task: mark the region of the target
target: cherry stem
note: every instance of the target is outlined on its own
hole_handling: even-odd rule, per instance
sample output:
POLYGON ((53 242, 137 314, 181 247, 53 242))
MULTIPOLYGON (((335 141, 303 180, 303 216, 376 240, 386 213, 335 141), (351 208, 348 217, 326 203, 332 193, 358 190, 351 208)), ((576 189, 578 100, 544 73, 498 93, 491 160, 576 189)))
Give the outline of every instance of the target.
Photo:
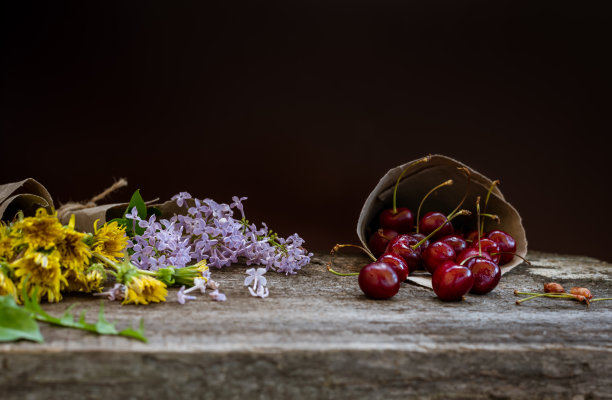
POLYGON ((360 274, 358 273, 339 273, 332 269, 330 264, 327 265, 327 270, 333 274, 339 276, 356 276, 360 274))
POLYGON ((545 295, 543 294, 537 294, 532 296, 518 300, 515 303, 518 305, 520 305, 522 302, 533 299, 533 298, 542 297, 545 295))
POLYGON ((336 244, 332 249, 330 253, 332 257, 326 266, 328 271, 338 276, 355 276, 360 274, 358 273, 340 273, 332 269, 332 265, 335 258, 335 254, 342 248, 347 247, 354 247, 360 249, 366 253, 370 258, 376 261, 376 259, 372 253, 367 249, 361 246, 350 244, 336 244))
MULTIPOLYGON (((488 204, 489 199, 492 192, 496 186, 500 184, 500 181, 498 180, 494 180, 496 181, 493 181, 487 193, 487 195, 485 199, 485 203, 484 206, 483 211, 486 212, 488 204)), ((481 223, 481 230, 484 231, 484 225, 485 221, 483 220, 481 223)))
POLYGON ((377 230, 377 234, 378 234, 389 241, 393 239, 393 237, 385 236, 384 234, 384 230, 381 228, 377 230))
POLYGON ((438 185, 432 189, 425 195, 421 201, 417 210, 416 221, 416 233, 419 233, 419 226, 420 214, 422 206, 427 198, 434 192, 438 189, 445 186, 449 186, 453 184, 454 183, 452 179, 444 182, 438 185))
POLYGON ((449 216, 453 214, 458 211, 465 201, 467 197, 471 180, 471 172, 465 167, 458 167, 458 169, 463 171, 466 175, 467 176, 467 180, 466 189, 463 197, 459 204, 456 207, 449 215, 449 216))
POLYGON ((539 296, 552 297, 569 298, 573 298, 574 295, 573 295, 566 293, 536 293, 528 292, 516 291, 515 289, 514 294, 516 295, 520 295, 539 296))
POLYGON ((336 244, 332 249, 331 253, 332 255, 334 254, 342 248, 346 247, 350 247, 357 248, 365 252, 373 261, 377 260, 375 256, 366 248, 358 245, 350 244, 336 244))
POLYGON ((592 302, 599 301, 612 300, 612 298, 596 298, 598 299, 589 300, 592 302))
POLYGON ((531 297, 529 297, 518 301, 515 303, 519 304, 522 302, 533 299, 539 297, 555 298, 566 299, 571 299, 586 303, 588 308, 590 301, 583 296, 566 293, 541 293, 521 292, 515 290, 514 295, 527 295, 531 297))
MULTIPOLYGON (((426 241, 446 225, 446 223, 443 223, 428 235, 416 244, 410 247, 413 248, 411 249, 415 250, 426 241)), ((456 217, 460 215, 470 215, 471 213, 470 211, 466 210, 461 210, 447 218, 447 222, 449 222, 456 217)))
POLYGON ((530 266, 532 266, 532 265, 529 260, 528 260, 524 257, 512 252, 495 252, 497 253, 492 253, 489 255, 495 256, 493 255, 506 254, 512 254, 512 255, 520 258, 530 266))
MULTIPOLYGON (((495 220, 499 225, 501 222, 501 220, 499 216, 494 214, 482 213, 481 212, 481 217, 486 217, 495 220)), ((484 227, 484 219, 482 222, 482 223, 484 227)))
POLYGON ((482 255, 475 255, 471 256, 463 260, 459 265, 463 266, 466 262, 472 259, 477 258, 482 258, 482 255))
POLYGON ((406 167, 402 172, 398 178, 395 185, 393 196, 393 206, 392 213, 395 214, 397 213, 396 201, 397 195, 397 190, 400 181, 406 172, 414 166, 419 164, 422 163, 430 161, 431 157, 431 155, 427 156, 413 162, 406 167))
POLYGON ((477 219, 478 239, 478 245, 479 255, 482 256, 481 239, 480 222, 480 196, 478 196, 476 200, 477 219))

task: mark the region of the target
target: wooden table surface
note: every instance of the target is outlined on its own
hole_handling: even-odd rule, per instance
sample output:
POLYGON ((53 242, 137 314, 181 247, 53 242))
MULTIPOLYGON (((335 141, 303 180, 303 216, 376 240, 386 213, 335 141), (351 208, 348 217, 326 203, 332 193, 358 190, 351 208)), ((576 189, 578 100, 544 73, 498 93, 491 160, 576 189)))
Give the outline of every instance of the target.
MULTIPOLYGON (((443 303, 436 298, 431 290, 406 283, 392 300, 376 301, 365 298, 358 287, 356 277, 338 277, 326 272, 327 255, 316 255, 311 264, 295 276, 267 273, 270 298, 252 298, 243 285, 245 266, 235 266, 212 272, 228 299, 225 303, 212 302, 205 295, 184 305, 177 304, 175 288, 170 290, 167 303, 139 306, 106 303, 106 315, 121 328, 144 318, 149 344, 121 337, 102 336, 40 324, 45 343, 18 342, 0 344, 0 399, 141 399, 160 398, 261 399, 360 398, 489 399, 612 399, 612 301, 593 303, 589 309, 576 301, 539 299, 515 306, 514 289, 541 290, 543 283, 554 280, 566 286, 587 286, 598 297, 612 297, 612 265, 589 258, 530 252, 531 267, 523 264, 504 276, 496 290, 485 296, 468 295, 465 302, 443 303)), ((74 295, 59 304, 45 304, 44 309, 57 316, 69 305, 77 302, 77 309, 87 308, 91 320, 97 312, 99 299, 74 295)), ((360 256, 336 257, 337 269, 356 270, 368 260, 360 256)))

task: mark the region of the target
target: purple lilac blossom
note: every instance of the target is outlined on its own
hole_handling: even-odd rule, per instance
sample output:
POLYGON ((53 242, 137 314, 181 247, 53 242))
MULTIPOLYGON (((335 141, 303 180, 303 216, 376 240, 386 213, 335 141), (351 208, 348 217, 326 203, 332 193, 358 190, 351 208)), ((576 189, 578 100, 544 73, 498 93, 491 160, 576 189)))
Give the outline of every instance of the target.
POLYGON ((184 303, 188 300, 195 300, 196 298, 196 296, 191 295, 187 295, 185 292, 185 287, 183 284, 177 293, 177 299, 180 304, 186 304, 184 303))
POLYGON ((194 198, 187 192, 182 192, 172 198, 180 207, 184 206, 188 207, 185 215, 176 215, 169 220, 157 220, 155 214, 147 220, 140 219, 134 209, 129 217, 146 231, 141 235, 135 236, 129 246, 134 252, 132 260, 141 269, 154 270, 171 265, 180 268, 194 262, 206 260, 208 265, 220 268, 243 260, 248 265, 263 265, 267 269, 292 275, 309 263, 313 253, 309 253, 302 247, 304 240, 296 233, 286 238, 276 237, 263 222, 261 228, 246 221, 242 202, 247 198, 233 196, 231 205, 216 202, 210 199, 201 200, 194 198), (240 211, 240 219, 234 218, 234 210, 240 211))

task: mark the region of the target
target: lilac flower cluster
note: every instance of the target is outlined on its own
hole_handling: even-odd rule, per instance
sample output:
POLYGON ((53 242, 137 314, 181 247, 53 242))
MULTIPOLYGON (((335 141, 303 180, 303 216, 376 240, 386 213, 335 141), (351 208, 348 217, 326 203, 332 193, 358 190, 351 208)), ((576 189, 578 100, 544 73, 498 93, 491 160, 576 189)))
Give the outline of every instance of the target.
POLYGON ((243 260, 248 265, 262 265, 268 270, 293 274, 309 263, 312 255, 302 247, 304 240, 296 234, 283 238, 268 229, 265 223, 258 227, 246 220, 242 203, 246 198, 233 197, 231 204, 218 203, 210 199, 201 200, 193 198, 189 193, 182 192, 172 198, 178 206, 186 209, 186 213, 174 216, 169 220, 163 219, 158 222, 155 214, 147 220, 139 219, 136 209, 125 216, 146 230, 142 235, 136 235, 130 245, 134 253, 130 259, 141 269, 154 270, 171 265, 178 268, 186 266, 193 261, 207 260, 208 265, 220 268, 243 260), (234 218, 234 209, 240 212, 241 219, 234 218))

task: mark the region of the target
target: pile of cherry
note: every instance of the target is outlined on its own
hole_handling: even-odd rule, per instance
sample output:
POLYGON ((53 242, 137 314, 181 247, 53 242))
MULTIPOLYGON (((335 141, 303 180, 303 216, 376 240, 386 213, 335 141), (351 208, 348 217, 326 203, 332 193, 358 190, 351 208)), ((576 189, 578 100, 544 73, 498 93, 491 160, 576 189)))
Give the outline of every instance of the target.
POLYGON ((447 216, 442 213, 433 211, 426 214, 418 221, 417 233, 415 229, 413 213, 408 208, 385 209, 379 216, 381 228, 369 238, 369 247, 376 258, 374 262, 364 267, 359 274, 359 285, 366 296, 378 299, 392 298, 399 290, 400 284, 408 275, 418 269, 424 269, 432 274, 432 287, 437 296, 443 301, 452 301, 461 300, 468 292, 476 294, 486 294, 496 287, 501 277, 501 266, 511 261, 516 250, 516 240, 509 234, 500 230, 492 230, 480 235, 479 230, 463 233, 457 231, 450 220, 455 216, 468 213, 461 211, 447 216))
MULTIPOLYGON (((417 164, 430 161, 428 156, 408 166, 397 179, 393 196, 393 206, 382 211, 379 217, 380 228, 370 236, 368 246, 371 250, 352 245, 336 245, 332 251, 332 255, 341 247, 351 246, 361 248, 372 258, 373 262, 363 267, 359 273, 341 274, 331 269, 331 260, 327 270, 338 275, 358 275, 359 286, 366 296, 376 299, 389 299, 399 292, 401 282, 418 269, 423 269, 432 274, 432 287, 437 296, 444 301, 460 301, 466 293, 487 294, 496 287, 501 277, 500 266, 510 262, 516 254, 516 240, 509 234, 501 230, 484 231, 484 218, 500 219, 496 216, 480 210, 480 196, 476 200, 476 231, 460 232, 451 221, 456 217, 462 215, 472 215, 470 211, 459 209, 467 197, 467 192, 455 210, 447 215, 437 211, 428 212, 420 218, 421 207, 429 195, 439 188, 453 184, 452 179, 433 188, 422 200, 417 211, 416 219, 410 209, 396 206, 397 190, 400 180, 407 170, 417 164)), ((494 181, 489 189, 484 204, 485 211, 492 191, 499 181, 494 181)), ((461 168, 466 173, 469 187, 470 174, 467 169, 461 168)))

